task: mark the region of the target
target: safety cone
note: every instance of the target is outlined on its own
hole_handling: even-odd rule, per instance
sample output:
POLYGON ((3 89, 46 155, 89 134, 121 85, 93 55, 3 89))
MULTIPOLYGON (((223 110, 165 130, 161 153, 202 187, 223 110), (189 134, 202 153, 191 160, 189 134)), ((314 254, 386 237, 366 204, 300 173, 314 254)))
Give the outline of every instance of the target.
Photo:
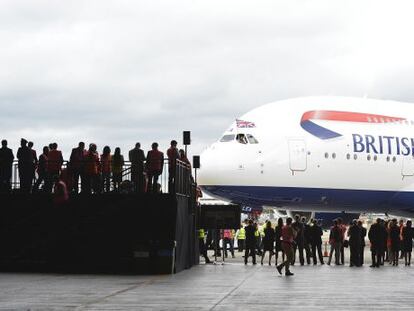
POLYGON ((324 247, 324 252, 323 256, 326 257, 328 257, 329 256, 328 251, 328 244, 326 241, 324 247))

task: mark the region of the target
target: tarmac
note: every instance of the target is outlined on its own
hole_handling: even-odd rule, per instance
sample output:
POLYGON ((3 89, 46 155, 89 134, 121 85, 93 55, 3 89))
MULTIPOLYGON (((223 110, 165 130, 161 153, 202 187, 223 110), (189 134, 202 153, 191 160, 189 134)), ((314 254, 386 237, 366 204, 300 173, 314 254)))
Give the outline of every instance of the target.
MULTIPOLYGON (((267 309, 294 310, 413 310, 414 266, 406 267, 402 260, 397 268, 386 263, 382 268, 370 268, 369 248, 365 248, 366 261, 363 267, 349 267, 348 261, 344 266, 326 265, 295 265, 290 269, 296 274, 292 277, 280 276, 273 265, 269 266, 265 258, 263 267, 258 259, 258 265, 244 265, 241 253, 236 253, 236 258, 229 259, 223 264, 202 264, 174 275, 138 276, 112 275, 74 275, 23 273, 0 273, 0 310, 263 310, 267 309)), ((347 261, 350 253, 346 253, 347 261)))

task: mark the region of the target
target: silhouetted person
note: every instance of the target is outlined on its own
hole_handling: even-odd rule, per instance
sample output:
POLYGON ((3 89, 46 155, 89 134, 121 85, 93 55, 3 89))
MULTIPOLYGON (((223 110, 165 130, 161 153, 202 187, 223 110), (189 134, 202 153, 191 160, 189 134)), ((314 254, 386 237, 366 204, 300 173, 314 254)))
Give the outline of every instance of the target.
POLYGON ((158 180, 159 176, 163 173, 164 154, 158 150, 158 143, 154 142, 151 147, 152 147, 152 150, 148 151, 147 156, 146 169, 148 177, 148 182, 147 191, 150 192, 156 192, 158 180))
POLYGON ((340 262, 343 266, 344 262, 344 246, 345 234, 347 230, 346 225, 342 223, 342 218, 339 217, 337 220, 338 224, 339 229, 340 227, 341 234, 340 249, 340 262))
POLYGON ((361 231, 357 224, 357 220, 353 220, 351 225, 348 230, 349 241, 350 253, 350 267, 356 266, 360 266, 360 251, 361 235, 361 231))
POLYGON ((279 252, 283 253, 282 254, 282 263, 285 259, 285 256, 282 247, 282 239, 281 241, 282 234, 283 222, 283 218, 279 217, 281 218, 278 218, 278 223, 276 227, 275 228, 275 265, 277 266, 279 252))
POLYGON ((296 258, 296 251, 298 248, 300 264, 304 266, 304 227, 303 223, 302 223, 299 215, 295 215, 295 221, 292 225, 292 226, 296 233, 294 248, 293 252, 294 252, 293 258, 292 265, 294 265, 296 258))
POLYGON ((390 228, 389 235, 391 243, 391 260, 393 264, 393 266, 398 266, 399 253, 400 247, 400 229, 399 227, 396 219, 393 219, 390 223, 390 228))
POLYGON ((81 183, 83 187, 84 182, 83 179, 84 169, 84 165, 85 157, 87 152, 85 149, 85 143, 83 142, 79 142, 78 147, 72 149, 70 157, 70 161, 69 163, 73 177, 73 189, 71 189, 74 193, 78 193, 79 191, 79 179, 81 179, 81 183))
POLYGON ((122 181, 122 172, 124 164, 124 158, 122 154, 121 156, 121 151, 119 147, 118 146, 115 150, 114 154, 112 157, 112 170, 113 178, 114 190, 118 191, 120 185, 122 181))
POLYGON ((312 255, 311 252, 311 238, 310 227, 306 222, 306 217, 302 217, 301 219, 303 226, 303 246, 305 251, 306 259, 307 264, 309 265, 311 260, 312 255))
POLYGON ((13 153, 11 149, 7 147, 8 143, 7 140, 2 140, 1 145, 2 143, 2 147, 0 149, 0 192, 10 192, 11 190, 11 185, 12 169, 14 157, 13 153))
POLYGON ((32 180, 33 160, 33 156, 32 151, 28 148, 27 144, 27 140, 21 138, 21 146, 18 150, 17 154, 18 162, 19 173, 20 183, 20 188, 22 192, 27 193, 31 193, 32 180))
POLYGON ((175 192, 175 187, 176 167, 176 163, 180 156, 177 147, 177 141, 173 140, 170 143, 170 147, 167 151, 168 163, 168 188, 170 193, 171 193, 175 192))
POLYGON ((48 174, 48 156, 49 148, 46 146, 43 147, 43 152, 39 157, 38 165, 37 168, 38 178, 35 183, 33 187, 33 192, 38 191, 39 187, 43 181, 44 184, 43 189, 44 190, 46 190, 46 186, 48 182, 50 182, 48 174))
POLYGON ((410 266, 411 262, 412 246, 413 241, 414 233, 412 226, 412 221, 408 220, 405 227, 403 227, 402 232, 402 241, 404 254, 405 264, 406 266, 410 266))
POLYGON ((329 244, 330 242, 331 247, 329 255, 328 264, 329 266, 331 263, 333 253, 335 253, 335 263, 336 265, 340 265, 340 257, 342 241, 343 241, 341 228, 338 223, 338 222, 337 218, 333 221, 333 225, 330 229, 329 244))
POLYGON ((141 146, 139 142, 137 142, 134 149, 130 150, 129 153, 129 160, 131 163, 131 178, 134 183, 136 192, 143 192, 144 190, 144 166, 145 156, 144 151, 140 148, 141 146))
POLYGON ((206 264, 211 262, 209 258, 208 257, 207 250, 207 246, 205 242, 205 231, 204 229, 200 229, 198 230, 199 238, 199 249, 200 255, 202 255, 204 257, 205 261, 206 264))
POLYGON ((53 192, 53 201, 55 205, 55 206, 59 206, 63 205, 67 202, 69 197, 66 183, 58 176, 55 175, 53 178, 54 178, 53 192))
POLYGON ((362 221, 359 220, 357 224, 360 229, 360 254, 359 252, 360 263, 361 267, 364 263, 364 258, 365 242, 365 238, 367 234, 367 230, 363 225, 362 221))
POLYGON ((30 141, 29 143, 28 141, 28 148, 31 150, 33 159, 31 175, 32 183, 35 181, 35 174, 38 163, 37 154, 36 150, 33 149, 34 143, 30 141))
POLYGON ((275 231, 272 227, 270 221, 266 221, 266 226, 264 230, 264 236, 262 240, 263 244, 263 253, 261 259, 261 263, 263 266, 263 262, 266 252, 269 252, 269 263, 267 264, 271 265, 271 261, 273 253, 274 247, 275 231))
POLYGON ((294 275, 293 274, 289 269, 291 262, 292 264, 294 254, 293 247, 293 245, 297 232, 292 225, 292 218, 288 217, 286 220, 286 224, 282 229, 282 246, 283 250, 286 255, 286 260, 279 265, 277 266, 277 270, 281 275, 283 267, 285 267, 285 275, 288 276, 294 275))
POLYGON ((246 238, 245 244, 246 244, 244 260, 245 264, 247 264, 248 260, 248 258, 251 254, 253 264, 256 264, 256 246, 255 231, 256 229, 254 225, 252 220, 249 220, 248 224, 245 228, 246 238))
POLYGON ((111 151, 109 146, 105 146, 103 149, 103 153, 100 158, 100 162, 101 180, 102 182, 101 187, 102 191, 107 192, 111 191, 110 190, 111 182, 111 172, 112 170, 111 165, 112 167, 111 159, 111 155, 110 153, 111 151))
POLYGON ((313 221, 313 225, 311 226, 309 230, 310 230, 311 243, 313 259, 313 264, 316 265, 317 263, 317 253, 321 264, 324 264, 323 256, 321 246, 322 248, 322 240, 323 232, 322 228, 318 224, 318 222, 315 218, 313 221))
POLYGON ((369 267, 380 267, 385 249, 386 246, 385 241, 385 237, 387 236, 387 232, 382 224, 382 220, 379 218, 377 218, 375 223, 371 225, 368 235, 370 241, 371 247, 371 251, 372 265, 369 267))
MULTIPOLYGON (((51 181, 55 180, 60 177, 61 170, 62 166, 64 160, 63 159, 62 152, 56 148, 58 148, 58 147, 57 143, 51 143, 51 148, 48 153, 48 171, 51 181)), ((49 192, 53 191, 52 190, 51 188, 52 186, 51 184, 49 187, 49 192)))
MULTIPOLYGON (((85 157, 85 170, 84 174, 85 178, 85 193, 89 194, 93 192, 98 194, 100 191, 99 165, 100 166, 99 156, 97 152, 97 147, 95 143, 91 143, 85 157)), ((84 190, 82 188, 82 193, 84 190)))

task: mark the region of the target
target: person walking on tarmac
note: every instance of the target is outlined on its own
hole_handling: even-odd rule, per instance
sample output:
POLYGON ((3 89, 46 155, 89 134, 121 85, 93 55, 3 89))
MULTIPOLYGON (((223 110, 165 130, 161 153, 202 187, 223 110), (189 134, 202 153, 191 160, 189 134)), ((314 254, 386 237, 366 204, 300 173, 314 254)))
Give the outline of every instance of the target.
POLYGON ((261 259, 261 265, 263 265, 263 262, 266 252, 269 252, 269 266, 271 265, 271 261, 273 253, 274 247, 275 232, 270 221, 266 221, 266 226, 264 230, 263 245, 263 253, 261 259))
POLYGON ((205 243, 205 233, 204 229, 200 229, 198 230, 199 234, 199 249, 200 255, 202 255, 204 257, 205 261, 206 264, 211 263, 210 259, 208 257, 207 251, 207 247, 205 243))
POLYGON ((296 230, 293 228, 292 223, 292 218, 288 217, 286 221, 286 225, 282 227, 282 246, 283 250, 286 255, 286 260, 276 267, 279 274, 282 274, 282 270, 284 266, 285 268, 285 275, 288 276, 292 276, 294 275, 289 269, 291 262, 292 264, 294 254, 293 249, 293 245, 295 238, 297 234, 296 230))
POLYGON ((134 184, 135 191, 140 193, 145 191, 144 190, 145 186, 144 181, 144 166, 145 156, 144 151, 140 148, 141 146, 139 142, 135 143, 135 148, 129 151, 129 160, 131 163, 131 178, 134 184))
POLYGON ((282 254, 282 263, 285 259, 285 255, 282 248, 282 239, 281 241, 282 233, 282 229, 284 225, 283 222, 283 218, 279 217, 281 218, 278 218, 278 223, 276 227, 275 228, 275 265, 277 266, 279 252, 283 253, 282 254))
POLYGON ((246 239, 245 233, 245 229, 243 225, 244 224, 241 224, 240 229, 237 230, 236 235, 238 250, 238 252, 243 252, 245 247, 245 237, 246 239))
POLYGON ((170 143, 170 147, 167 151, 168 163, 168 188, 170 193, 173 193, 175 189, 175 184, 176 166, 176 162, 180 157, 177 147, 177 141, 173 140, 170 143))
POLYGON ((318 221, 314 218, 313 223, 313 224, 310 228, 311 245, 312 249, 313 264, 316 265, 317 263, 317 252, 321 265, 325 264, 324 263, 321 246, 322 246, 322 238, 323 232, 322 228, 318 225, 318 221))
POLYGON ((147 192, 151 192, 156 193, 157 189, 158 178, 163 173, 164 154, 158 150, 158 143, 154 142, 152 145, 152 150, 148 151, 147 156, 146 169, 148 177, 148 181, 147 192))
POLYGON ((2 140, 1 145, 2 143, 2 147, 0 149, 0 193, 3 192, 10 192, 11 190, 11 185, 12 169, 14 157, 13 152, 11 149, 7 147, 8 144, 7 140, 2 140))
POLYGON ((81 179, 81 184, 83 188, 84 184, 84 163, 87 152, 85 149, 85 143, 83 142, 79 142, 78 147, 72 149, 69 162, 70 168, 72 173, 73 183, 73 189, 69 189, 75 193, 79 193, 79 179, 81 179))
POLYGON ((256 229, 253 223, 253 220, 249 219, 248 224, 245 228, 246 238, 246 244, 244 260, 245 264, 247 264, 248 260, 248 258, 251 254, 253 265, 257 264, 256 263, 256 240, 255 233, 256 229))
POLYGON ((26 193, 30 193, 32 184, 32 178, 31 174, 33 162, 33 155, 31 151, 27 145, 27 140, 22 138, 21 141, 21 147, 18 149, 17 154, 19 172, 20 184, 20 188, 22 192, 26 193))

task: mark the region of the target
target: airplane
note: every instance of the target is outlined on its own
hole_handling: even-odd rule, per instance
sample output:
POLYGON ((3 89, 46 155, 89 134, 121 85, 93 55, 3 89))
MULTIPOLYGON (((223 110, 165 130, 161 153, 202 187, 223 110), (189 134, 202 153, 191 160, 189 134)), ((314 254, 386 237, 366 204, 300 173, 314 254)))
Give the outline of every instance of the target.
POLYGON ((382 213, 410 217, 414 214, 414 104, 385 100, 344 97, 304 97, 278 101, 261 106, 250 111, 236 119, 218 140, 202 153, 198 182, 204 192, 216 198, 258 209, 265 205, 290 211, 356 213, 382 213))

